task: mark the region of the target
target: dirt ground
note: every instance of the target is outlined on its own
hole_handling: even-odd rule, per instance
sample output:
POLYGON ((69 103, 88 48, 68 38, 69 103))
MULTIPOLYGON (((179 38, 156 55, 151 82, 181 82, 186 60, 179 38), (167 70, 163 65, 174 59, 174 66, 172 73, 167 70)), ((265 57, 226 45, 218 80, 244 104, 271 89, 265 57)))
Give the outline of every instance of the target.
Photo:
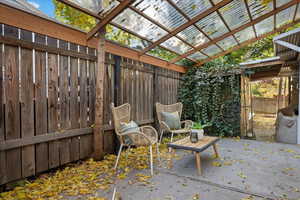
POLYGON ((256 140, 263 141, 275 141, 275 129, 276 115, 274 114, 259 113, 255 113, 253 121, 253 130, 256 137, 256 140))

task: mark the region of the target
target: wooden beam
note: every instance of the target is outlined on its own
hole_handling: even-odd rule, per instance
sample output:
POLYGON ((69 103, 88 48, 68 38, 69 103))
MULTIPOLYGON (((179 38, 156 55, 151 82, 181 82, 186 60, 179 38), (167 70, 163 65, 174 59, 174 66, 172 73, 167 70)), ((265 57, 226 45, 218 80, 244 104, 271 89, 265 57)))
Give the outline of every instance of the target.
POLYGON ((74 3, 69 0, 55 0, 58 1, 77 10, 88 15, 93 17, 99 20, 103 20, 101 19, 103 18, 93 12, 76 4, 77 3, 74 3))
POLYGON ((161 38, 148 47, 141 51, 140 55, 142 55, 146 53, 148 51, 154 48, 158 45, 162 43, 178 33, 185 29, 194 24, 200 20, 204 18, 215 11, 231 2, 233 0, 224 0, 219 3, 203 12, 187 22, 177 28, 161 38))
POLYGON ((227 51, 217 54, 214 56, 204 60, 196 64, 195 66, 199 66, 203 64, 221 56, 223 56, 231 52, 239 49, 252 43, 256 41, 264 38, 276 33, 284 30, 289 27, 294 25, 300 22, 300 19, 297 20, 291 23, 287 24, 268 33, 262 35, 257 38, 255 38, 248 40, 244 42, 239 45, 235 46, 232 48, 227 50, 227 51))
POLYGON ((285 47, 291 49, 300 53, 300 47, 298 46, 285 41, 279 40, 278 40, 273 41, 277 44, 285 47))
POLYGON ((240 68, 244 69, 255 68, 267 66, 280 65, 284 64, 285 62, 286 61, 279 60, 277 61, 267 62, 254 64, 246 65, 245 65, 242 67, 240 68))
MULTIPOLYGON (((254 21, 253 20, 250 10, 248 3, 248 0, 244 0, 244 1, 247 11, 250 21, 254 21)), ((252 25, 253 30, 256 38, 258 37, 256 36, 258 36, 254 25, 252 25)))
POLYGON ((247 23, 221 36, 216 38, 213 40, 202 45, 200 45, 195 49, 188 52, 170 61, 172 63, 174 63, 186 57, 191 54, 195 53, 195 52, 207 47, 220 41, 250 26, 252 26, 275 14, 292 6, 299 2, 299 0, 293 0, 288 3, 281 6, 274 10, 259 17, 254 20, 247 23))
POLYGON ((139 52, 131 49, 111 42, 109 43, 107 42, 105 47, 106 51, 116 55, 119 55, 128 58, 138 61, 146 63, 168 69, 182 73, 184 73, 186 72, 186 68, 183 67, 175 64, 171 64, 166 61, 159 59, 149 55, 145 55, 139 56, 139 52))
POLYGON ((98 40, 97 53, 98 60, 96 70, 96 86, 95 90, 96 94, 95 103, 95 119, 94 134, 93 132, 94 138, 94 153, 93 155, 94 159, 99 160, 103 158, 104 142, 103 144, 104 136, 103 138, 104 130, 104 121, 103 123, 104 118, 103 114, 104 108, 104 87, 105 65, 105 31, 104 26, 99 32, 98 40))
POLYGON ((135 2, 132 0, 124 0, 115 8, 106 16, 89 32, 87 34, 87 38, 88 40, 92 38, 100 29, 105 27, 108 24, 119 14, 124 10, 132 3, 135 2))
MULTIPOLYGON (((74 43, 84 46, 87 46, 93 48, 97 48, 97 39, 93 38, 88 41, 86 39, 86 34, 83 32, 60 23, 56 21, 34 15, 31 13, 26 12, 0 3, 0 23, 1 23, 17 27, 26 30, 33 31, 33 32, 74 43)), ((183 73, 187 70, 183 67, 175 64, 171 64, 161 59, 146 55, 139 57, 138 55, 138 51, 121 46, 107 40, 106 45, 106 52, 130 58, 139 61, 154 65, 158 67, 165 68, 183 73)))

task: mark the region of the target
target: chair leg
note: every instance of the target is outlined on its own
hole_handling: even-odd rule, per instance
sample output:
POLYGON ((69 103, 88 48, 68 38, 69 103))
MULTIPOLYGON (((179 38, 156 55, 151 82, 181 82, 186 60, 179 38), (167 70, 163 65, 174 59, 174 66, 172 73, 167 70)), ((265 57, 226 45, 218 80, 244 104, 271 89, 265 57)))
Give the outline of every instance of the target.
POLYGON ((161 131, 159 143, 161 144, 164 131, 161 131))
POLYGON ((117 169, 118 162, 120 157, 121 151, 122 153, 123 144, 121 144, 119 150, 118 154, 114 168, 115 169, 117 169))
POLYGON ((173 137, 174 133, 172 131, 171 138, 171 142, 173 142, 173 137))
POLYGON ((156 143, 156 145, 157 157, 159 164, 161 160, 160 155, 159 147, 159 143, 156 143))
POLYGON ((152 145, 149 146, 150 152, 150 164, 151 176, 153 176, 153 158, 152 149, 152 145))
POLYGON ((126 162, 128 158, 128 155, 130 151, 131 146, 128 146, 127 150, 126 151, 126 162))

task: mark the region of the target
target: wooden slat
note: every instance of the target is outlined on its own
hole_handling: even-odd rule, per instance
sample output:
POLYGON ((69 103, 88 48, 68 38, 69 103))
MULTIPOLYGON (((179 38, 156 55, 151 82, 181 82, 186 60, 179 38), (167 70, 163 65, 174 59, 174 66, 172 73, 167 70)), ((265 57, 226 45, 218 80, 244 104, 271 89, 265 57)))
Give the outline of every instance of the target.
MULTIPOLYGON (((21 83, 20 91, 21 113, 21 134, 22 138, 25 138, 34 136, 34 105, 33 100, 34 94, 33 71, 33 58, 32 50, 21 48, 21 65, 22 65, 20 73, 21 83)), ((35 149, 33 145, 22 148, 22 177, 27 177, 35 174, 35 149)))
MULTIPOLYGON (((6 97, 5 116, 6 138, 7 142, 8 140, 20 138, 20 119, 19 90, 19 69, 18 71, 19 63, 18 48, 16 47, 5 45, 4 53, 5 79, 5 90, 6 94, 5 99, 6 97)), ((22 177, 21 170, 22 166, 21 161, 21 153, 20 149, 14 149, 6 152, 7 159, 6 168, 7 181, 17 180, 22 177)))
MULTIPOLYGON (((60 71, 59 76, 59 93, 60 103, 59 101, 60 107, 60 119, 61 125, 60 129, 62 130, 66 130, 70 129, 70 118, 69 107, 70 109, 68 86, 69 88, 68 79, 68 57, 64 56, 60 56, 59 59, 60 59, 60 63, 59 67, 60 71)), ((60 159, 60 163, 61 165, 70 162, 70 139, 63 139, 65 140, 60 140, 60 155, 59 153, 60 159)), ((60 45, 62 49, 63 47, 63 42, 60 41, 60 45)))
MULTIPOLYGON (((78 86, 79 86, 78 79, 78 69, 79 67, 78 62, 79 62, 78 58, 71 57, 70 60, 70 117, 71 129, 78 129, 80 126, 79 120, 80 116, 80 109, 78 99, 78 93, 79 95, 78 86)), ((79 160, 80 148, 80 141, 78 137, 73 137, 72 139, 71 137, 70 150, 70 161, 74 161, 79 160)))
MULTIPOLYGON (((48 54, 48 107, 48 119, 49 127, 48 131, 51 133, 52 132, 58 131, 59 127, 59 119, 58 112, 59 114, 58 93, 58 56, 55 54, 48 54)), ((52 141, 54 142, 49 142, 49 168, 54 168, 58 166, 59 166, 59 141, 52 141)))
MULTIPOLYGON (((0 142, 3 142, 5 139, 4 119, 4 98, 5 100, 4 93, 4 89, 3 91, 4 84, 4 80, 3 73, 0 73, 0 142)), ((2 184, 6 182, 6 154, 4 151, 0 151, 0 184, 2 184)), ((2 48, 4 44, 0 43, 0 72, 4 71, 3 70, 3 61, 4 61, 2 48)), ((0 31, 1 35, 2 33, 2 31, 0 31)), ((0 25, 1 27, 1 23, 0 25)))
POLYGON ((88 121, 89 126, 93 125, 95 121, 95 62, 89 62, 89 98, 89 123, 88 121))
MULTIPOLYGON (((36 120, 35 127, 35 135, 42 135, 48 133, 47 106, 47 96, 46 89, 47 91, 46 74, 46 52, 36 51, 35 54, 35 116, 36 120)), ((36 145, 36 172, 39 173, 45 171, 49 169, 48 162, 49 158, 48 157, 48 144, 46 143, 36 145)), ((40 42, 43 42, 45 45, 45 37, 41 36, 35 35, 35 38, 40 38, 40 42)))
POLYGON ((0 142, 0 151, 8 150, 26 146, 36 144, 54 141, 57 140, 65 139, 66 138, 79 137, 92 134, 92 128, 79 128, 81 129, 76 129, 61 131, 53 132, 41 135, 35 135, 37 136, 23 138, 13 139, 8 141, 4 141, 0 142))

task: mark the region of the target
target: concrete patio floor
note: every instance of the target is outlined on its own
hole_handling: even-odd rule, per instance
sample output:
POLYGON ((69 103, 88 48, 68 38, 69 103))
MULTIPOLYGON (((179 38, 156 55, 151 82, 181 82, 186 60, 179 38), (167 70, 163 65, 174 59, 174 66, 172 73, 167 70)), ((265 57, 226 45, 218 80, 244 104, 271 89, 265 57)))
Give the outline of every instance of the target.
MULTIPOLYGON (((227 200, 280 199, 300 199, 300 145, 294 145, 245 140, 222 139, 218 144, 221 159, 214 159, 212 148, 207 150, 201 154, 202 170, 203 176, 197 176, 194 155, 186 151, 177 151, 178 158, 174 160, 174 167, 171 169, 167 169, 165 161, 160 168, 156 166, 155 170, 156 174, 149 180, 150 184, 135 183, 131 181, 135 178, 135 174, 140 172, 131 173, 127 179, 118 182, 116 188, 121 195, 123 200, 164 200, 162 199, 177 200, 199 199, 206 200, 227 200)), ((112 190, 104 192, 107 198, 111 199, 112 190)), ((143 174, 150 174, 149 170, 144 170, 143 174)), ((103 191, 98 192, 103 196, 103 191)))

